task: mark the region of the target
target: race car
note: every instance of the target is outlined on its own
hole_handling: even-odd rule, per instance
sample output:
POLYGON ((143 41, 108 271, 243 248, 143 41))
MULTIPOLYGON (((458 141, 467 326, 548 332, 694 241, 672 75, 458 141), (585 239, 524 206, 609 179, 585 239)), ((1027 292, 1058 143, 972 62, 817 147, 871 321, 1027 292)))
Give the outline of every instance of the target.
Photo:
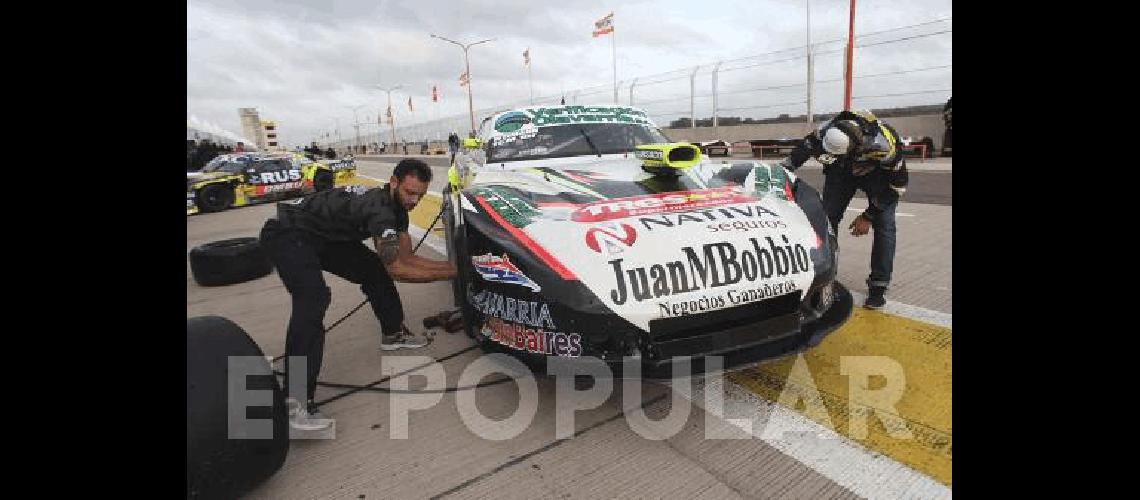
POLYGON ((231 155, 222 155, 210 161, 201 171, 187 173, 187 215, 203 212, 217 212, 228 208, 301 195, 332 188, 336 183, 354 177, 356 168, 352 156, 339 160, 312 161, 300 153, 284 153, 270 154, 246 153, 231 155))
POLYGON ((846 321, 852 311, 852 295, 836 280, 838 243, 817 191, 778 164, 747 160, 703 158, 697 145, 671 142, 640 108, 608 105, 580 106, 523 107, 489 116, 449 169, 442 216, 448 255, 459 271, 452 288, 471 337, 488 350, 504 350, 539 368, 551 358, 599 358, 616 373, 624 358, 636 360, 644 377, 671 377, 674 360, 691 359, 693 372, 703 371, 707 356, 720 356, 725 370, 812 347, 846 321))

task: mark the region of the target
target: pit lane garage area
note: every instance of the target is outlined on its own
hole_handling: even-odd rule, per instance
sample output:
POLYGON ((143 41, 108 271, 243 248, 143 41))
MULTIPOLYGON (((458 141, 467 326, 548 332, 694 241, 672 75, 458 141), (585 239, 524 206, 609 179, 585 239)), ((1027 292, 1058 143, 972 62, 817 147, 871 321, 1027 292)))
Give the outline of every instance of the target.
MULTIPOLYGON (((857 309, 842 327, 809 351, 695 381, 611 383, 563 385, 555 377, 535 376, 533 399, 525 375, 494 373, 472 378, 485 356, 465 334, 436 331, 432 344, 417 350, 379 352, 379 326, 367 306, 328 331, 317 401, 325 415, 337 421, 332 433, 293 438, 281 467, 246 493, 245 498, 426 498, 641 497, 950 498, 952 483, 950 238, 951 206, 905 202, 900 204, 896 275, 887 307, 879 311, 857 309), (509 439, 486 439, 498 421, 508 422, 509 439), (673 423, 667 431, 645 425, 643 418, 673 423), (393 408, 409 407, 407 422, 392 418, 393 408), (559 408, 579 408, 568 423, 559 408), (533 418, 518 410, 536 401, 533 418)), ((197 285, 187 264, 187 317, 218 315, 235 322, 270 358, 282 355, 290 307, 289 296, 275 273, 237 284, 207 287, 197 285)), ((276 206, 267 204, 187 218, 187 249, 221 239, 255 236, 276 206)), ((453 307, 449 283, 398 284, 408 325, 418 330, 423 318, 453 307)), ((871 240, 841 232, 840 276, 861 304, 871 240)), ((364 300, 357 286, 329 275, 332 301, 324 323, 331 326, 364 300)), ((397 158, 359 158, 355 184, 378 185, 388 178, 397 158)), ((418 241, 439 213, 441 198, 428 195, 411 215, 413 241, 418 241)), ((417 253, 442 259, 442 232, 437 224, 417 253)), ((439 194, 446 180, 443 167, 435 167, 431 191, 439 194)), ((866 202, 858 197, 849 210, 861 211, 866 202)))

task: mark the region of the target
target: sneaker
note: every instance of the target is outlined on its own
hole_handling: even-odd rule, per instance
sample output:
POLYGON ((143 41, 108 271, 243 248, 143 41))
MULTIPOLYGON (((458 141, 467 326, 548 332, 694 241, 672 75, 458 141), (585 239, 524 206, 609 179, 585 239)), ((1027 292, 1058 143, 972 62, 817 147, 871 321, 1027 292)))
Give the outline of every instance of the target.
POLYGON ((401 331, 394 335, 390 336, 386 335, 382 335, 381 340, 380 349, 387 351, 402 349, 411 349, 420 348, 425 346, 429 343, 425 338, 413 334, 405 328, 401 328, 401 331))
POLYGON ((314 406, 310 405, 306 407, 298 404, 295 413, 290 414, 289 423, 291 428, 302 431, 317 431, 327 429, 332 425, 333 421, 327 418, 314 406))
POLYGON ((864 302, 864 307, 868 309, 880 309, 885 305, 886 301, 884 296, 886 291, 886 287, 873 286, 869 288, 869 293, 864 302))
POLYGON ((300 402, 295 398, 291 397, 287 397, 285 401, 285 405, 287 410, 287 415, 291 418, 298 413, 301 406, 300 402))

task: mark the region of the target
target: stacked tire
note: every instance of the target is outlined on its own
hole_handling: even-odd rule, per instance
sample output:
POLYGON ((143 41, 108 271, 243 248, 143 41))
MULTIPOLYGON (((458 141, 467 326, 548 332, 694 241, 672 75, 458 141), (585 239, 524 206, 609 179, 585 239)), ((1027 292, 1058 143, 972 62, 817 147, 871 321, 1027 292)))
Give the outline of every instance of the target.
POLYGON ((190 251, 189 257, 192 275, 196 283, 202 286, 219 286, 240 283, 266 276, 272 272, 273 266, 262 248, 257 238, 245 237, 217 241, 197 246, 190 251))

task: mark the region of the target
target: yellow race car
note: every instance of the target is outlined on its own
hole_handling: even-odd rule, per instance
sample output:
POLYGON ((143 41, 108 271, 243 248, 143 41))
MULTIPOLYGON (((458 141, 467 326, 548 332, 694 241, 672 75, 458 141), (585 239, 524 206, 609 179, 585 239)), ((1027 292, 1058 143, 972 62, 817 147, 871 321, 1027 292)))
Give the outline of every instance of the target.
POLYGON ((233 207, 303 195, 331 188, 337 184, 355 176, 356 166, 351 156, 338 160, 312 160, 300 153, 261 154, 247 153, 218 156, 210 161, 201 171, 187 173, 187 215, 203 212, 216 212, 233 207))

